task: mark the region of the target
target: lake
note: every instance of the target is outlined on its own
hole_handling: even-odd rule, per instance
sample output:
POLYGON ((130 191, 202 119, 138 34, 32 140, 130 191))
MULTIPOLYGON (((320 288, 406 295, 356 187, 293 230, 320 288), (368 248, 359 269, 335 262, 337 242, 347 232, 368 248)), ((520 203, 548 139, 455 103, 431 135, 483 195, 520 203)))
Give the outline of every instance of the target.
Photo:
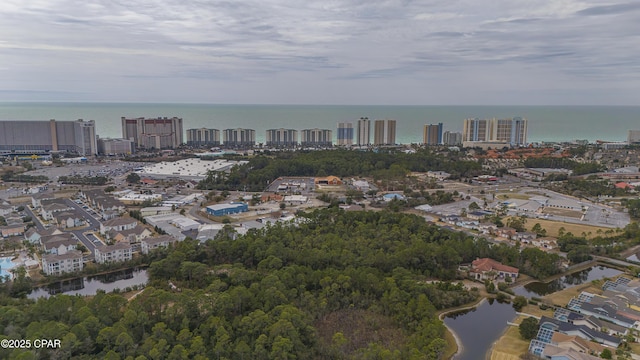
POLYGON ((110 273, 62 281, 38 288, 33 290, 27 297, 31 299, 35 299, 43 297, 49 297, 56 294, 77 295, 88 296, 96 294, 98 290, 103 290, 106 292, 111 292, 115 289, 123 290, 128 287, 145 285, 148 282, 147 269, 128 269, 110 273))
POLYGON ((463 352, 454 356, 453 359, 460 360, 473 360, 484 359, 486 354, 489 350, 494 342, 498 340, 500 336, 507 326, 507 322, 514 320, 516 316, 516 312, 510 303, 501 303, 492 299, 489 299, 484 301, 475 309, 452 313, 448 315, 444 318, 444 323, 452 330, 456 333, 463 346, 463 352))
POLYGON ((570 274, 549 282, 533 282, 526 285, 513 288, 514 294, 529 297, 538 297, 547 295, 561 290, 566 289, 595 280, 613 277, 623 273, 622 271, 602 266, 595 266, 590 268, 570 274))

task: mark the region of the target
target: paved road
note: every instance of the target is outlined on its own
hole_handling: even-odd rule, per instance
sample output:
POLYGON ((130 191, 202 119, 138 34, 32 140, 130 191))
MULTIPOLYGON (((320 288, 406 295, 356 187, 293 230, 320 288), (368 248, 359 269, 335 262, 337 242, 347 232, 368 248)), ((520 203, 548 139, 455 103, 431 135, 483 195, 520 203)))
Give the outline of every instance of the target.
POLYGON ((93 260, 95 257, 95 250, 97 246, 102 244, 96 244, 87 237, 84 233, 93 229, 100 229, 100 222, 78 204, 69 199, 65 199, 65 202, 70 206, 83 215, 89 224, 89 227, 84 229, 74 230, 68 231, 76 236, 79 241, 91 252, 91 256, 88 260, 93 260))
POLYGON ((24 210, 32 219, 38 231, 42 231, 46 229, 45 228, 41 222, 38 216, 37 217, 27 205, 26 207, 25 205, 24 210))

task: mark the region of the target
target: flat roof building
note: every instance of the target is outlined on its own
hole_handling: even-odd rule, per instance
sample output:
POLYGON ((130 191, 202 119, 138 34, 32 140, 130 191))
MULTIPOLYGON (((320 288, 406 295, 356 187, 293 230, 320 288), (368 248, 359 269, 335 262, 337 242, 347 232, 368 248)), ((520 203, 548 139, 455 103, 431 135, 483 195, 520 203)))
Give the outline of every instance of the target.
POLYGON ((126 155, 134 153, 135 149, 135 145, 133 141, 129 139, 107 138, 98 138, 97 140, 98 154, 103 155, 126 155))
POLYGON ((396 144, 396 120, 385 119, 387 120, 375 120, 374 127, 374 145, 392 145, 396 144))
POLYGON ((332 131, 328 129, 320 129, 316 128, 314 129, 306 129, 302 130, 301 135, 301 147, 332 147, 332 131))
POLYGON ((357 122, 356 146, 367 146, 371 145, 370 135, 371 131, 371 121, 366 117, 361 117, 357 122))
POLYGON ((423 134, 423 143, 427 145, 439 145, 443 143, 443 123, 439 123, 436 125, 432 124, 424 125, 423 134))
POLYGON ((175 117, 171 118, 164 117, 162 118, 138 118, 130 119, 123 117, 121 118, 122 126, 122 130, 123 138, 132 140, 138 148, 155 149, 176 148, 183 143, 183 119, 175 117))
POLYGON ((349 122, 342 122, 337 124, 337 140, 336 144, 339 146, 352 146, 353 142, 354 134, 353 123, 349 122))
POLYGON ((94 156, 97 152, 97 146, 94 120, 85 121, 81 119, 74 121, 57 121, 52 119, 48 121, 0 121, 0 152, 9 153, 24 153, 29 154, 51 152, 63 152, 76 153, 83 156, 94 156))
POLYGON ((288 147, 286 148, 296 147, 298 144, 298 134, 297 130, 280 128, 281 129, 270 129, 266 130, 266 146, 271 147, 288 147))
POLYGON ((187 129, 187 145, 192 146, 220 146, 220 131, 217 129, 197 128, 187 129))
POLYGON ((226 204, 219 204, 207 206, 206 210, 209 215, 216 216, 221 216, 233 214, 237 214, 243 212, 248 212, 248 206, 246 203, 238 202, 233 202, 226 204))
POLYGON ((470 118, 464 120, 463 129, 463 143, 474 142, 483 142, 488 143, 492 142, 509 144, 511 146, 524 146, 527 142, 527 119, 520 117, 505 119, 488 119, 470 118))
POLYGON ((256 139, 255 134, 255 130, 251 129, 235 128, 237 129, 225 129, 223 132, 223 138, 224 146, 228 148, 251 148, 255 146, 256 139))

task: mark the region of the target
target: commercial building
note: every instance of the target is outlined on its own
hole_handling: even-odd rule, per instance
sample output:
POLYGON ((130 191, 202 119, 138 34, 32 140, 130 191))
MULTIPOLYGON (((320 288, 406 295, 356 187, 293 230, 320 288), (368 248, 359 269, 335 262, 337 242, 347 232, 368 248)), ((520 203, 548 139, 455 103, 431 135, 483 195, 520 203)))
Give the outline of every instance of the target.
POLYGON ((192 146, 220 146, 220 131, 216 129, 199 128, 187 129, 187 145, 192 146))
POLYGON ((223 132, 223 138, 224 146, 228 148, 251 148, 255 146, 256 139, 255 136, 255 130, 251 129, 235 128, 237 129, 225 129, 223 132))
POLYGON ((446 131, 443 133, 443 137, 442 141, 444 145, 452 146, 461 145, 463 137, 461 132, 454 132, 446 131))
POLYGON ((271 147, 296 147, 298 144, 298 135, 297 130, 280 128, 281 129, 272 129, 266 130, 266 146, 271 147))
POLYGON ((103 155, 126 155, 131 154, 135 152, 135 145, 133 141, 129 139, 105 138, 98 138, 97 140, 98 154, 103 155))
POLYGON ((437 125, 433 124, 424 125, 423 134, 423 143, 427 145, 439 145, 443 143, 443 123, 438 123, 437 125))
POLYGON ((342 122, 337 124, 337 140, 336 144, 339 146, 352 146, 353 144, 354 131, 352 122, 342 122))
POLYGON ((316 128, 314 129, 306 129, 302 130, 301 135, 301 147, 332 147, 332 131, 328 129, 320 129, 316 128))
POLYGON ((0 121, 0 152, 9 153, 21 153, 30 154, 50 152, 63 152, 76 153, 83 156, 94 156, 97 152, 97 146, 95 128, 95 122, 91 120, 86 122, 81 119, 74 121, 57 121, 53 119, 49 121, 0 121))
POLYGON ((356 146, 367 146, 371 145, 370 135, 371 129, 371 123, 368 117, 361 117, 357 122, 356 146))
POLYGON ((207 206, 206 210, 209 215, 216 216, 223 216, 233 214, 237 214, 243 212, 248 212, 248 206, 246 203, 238 202, 233 202, 228 204, 219 204, 207 206))
MULTIPOLYGON (((476 118, 472 119, 465 119, 463 126, 463 144, 475 142, 492 143, 490 142, 503 143, 513 146, 522 146, 526 145, 527 131, 527 119, 518 117, 507 119, 480 119, 476 118)), ((468 145, 473 147, 473 144, 468 145)))
POLYGON ((162 118, 139 118, 129 119, 121 117, 123 138, 132 140, 138 148, 155 149, 176 148, 183 143, 183 119, 175 117, 171 118, 164 117, 162 118))
POLYGON ((233 166, 246 164, 249 161, 237 161, 218 159, 220 160, 204 160, 197 158, 192 158, 169 162, 163 162, 150 164, 135 172, 142 178, 161 179, 176 178, 186 180, 195 180, 199 181, 205 178, 209 171, 222 172, 230 170, 233 166))
POLYGON ((375 120, 374 127, 374 145, 392 145, 396 144, 396 120, 391 120, 388 119, 384 120, 375 120))

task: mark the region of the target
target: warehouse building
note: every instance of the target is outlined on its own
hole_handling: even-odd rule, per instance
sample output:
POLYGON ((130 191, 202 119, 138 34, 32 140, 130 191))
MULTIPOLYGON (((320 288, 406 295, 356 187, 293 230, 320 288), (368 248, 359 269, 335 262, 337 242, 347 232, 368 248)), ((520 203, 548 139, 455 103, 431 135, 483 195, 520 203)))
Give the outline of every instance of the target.
POLYGON ((209 215, 216 216, 223 216, 233 214, 237 214, 243 212, 248 212, 248 206, 246 203, 238 202, 233 202, 228 204, 219 204, 207 206, 206 210, 209 215))

